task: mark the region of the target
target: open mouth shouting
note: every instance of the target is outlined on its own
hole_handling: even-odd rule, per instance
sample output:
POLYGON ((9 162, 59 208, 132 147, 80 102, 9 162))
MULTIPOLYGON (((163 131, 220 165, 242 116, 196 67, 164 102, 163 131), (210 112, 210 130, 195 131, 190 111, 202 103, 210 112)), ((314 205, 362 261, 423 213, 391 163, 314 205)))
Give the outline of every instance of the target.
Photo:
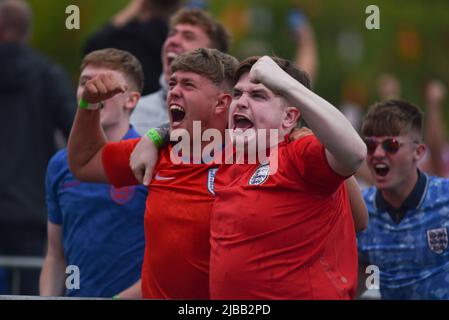
POLYGON ((387 164, 383 163, 378 163, 373 166, 376 176, 383 177, 384 177, 389 173, 390 169, 390 168, 387 164))
POLYGON ((234 114, 233 117, 233 128, 234 130, 239 129, 243 131, 245 131, 249 129, 254 127, 254 125, 253 123, 247 116, 239 114, 234 114))
POLYGON ((186 115, 185 109, 181 106, 176 104, 172 104, 169 106, 169 110, 172 122, 172 126, 175 127, 180 125, 184 119, 186 115))
POLYGON ((169 66, 170 66, 173 61, 178 55, 177 53, 173 52, 168 52, 167 55, 167 62, 169 66))

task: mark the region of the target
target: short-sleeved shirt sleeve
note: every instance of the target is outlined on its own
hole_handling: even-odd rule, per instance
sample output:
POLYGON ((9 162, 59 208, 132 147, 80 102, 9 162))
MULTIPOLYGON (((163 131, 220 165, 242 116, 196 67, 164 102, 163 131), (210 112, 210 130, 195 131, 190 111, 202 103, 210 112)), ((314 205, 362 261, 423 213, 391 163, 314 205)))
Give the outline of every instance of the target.
POLYGON ((45 184, 46 190, 46 199, 48 214, 48 219, 51 223, 55 224, 62 225, 63 221, 61 209, 59 205, 58 192, 57 192, 59 187, 61 172, 64 167, 64 156, 67 151, 63 150, 54 155, 50 160, 47 169, 45 184))
POLYGON ((135 138, 121 141, 119 142, 108 143, 104 148, 102 154, 102 160, 104 169, 110 183, 117 188, 132 185, 138 185, 139 183, 134 176, 129 164, 131 154, 137 144, 140 140, 140 138, 135 138))
POLYGON ((313 135, 310 135, 290 143, 287 149, 287 156, 294 161, 290 161, 294 167, 293 169, 300 178, 312 186, 324 192, 332 192, 336 190, 342 181, 343 181, 347 178, 336 173, 330 166, 326 158, 324 145, 313 135))

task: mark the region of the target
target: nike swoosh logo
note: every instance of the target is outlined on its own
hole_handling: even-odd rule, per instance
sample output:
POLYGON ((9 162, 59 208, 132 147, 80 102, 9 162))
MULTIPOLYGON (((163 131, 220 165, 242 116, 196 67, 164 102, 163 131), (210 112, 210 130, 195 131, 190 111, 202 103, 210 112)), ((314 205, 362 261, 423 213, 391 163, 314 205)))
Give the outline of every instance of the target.
POLYGON ((155 180, 162 181, 169 180, 173 180, 177 178, 173 177, 163 177, 158 174, 160 173, 157 173, 155 177, 154 176, 155 180))

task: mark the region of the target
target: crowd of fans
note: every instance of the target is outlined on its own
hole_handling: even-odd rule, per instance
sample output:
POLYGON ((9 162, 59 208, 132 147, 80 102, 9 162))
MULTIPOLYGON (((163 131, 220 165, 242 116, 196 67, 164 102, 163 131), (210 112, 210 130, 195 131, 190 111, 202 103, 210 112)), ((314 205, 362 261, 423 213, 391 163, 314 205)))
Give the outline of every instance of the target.
MULTIPOLYGON (((380 291, 382 299, 449 299, 449 251, 448 247, 449 201, 449 151, 444 122, 445 84, 435 79, 428 81, 424 93, 424 113, 402 95, 399 77, 386 72, 378 78, 378 101, 369 108, 347 100, 340 109, 352 125, 349 133, 342 114, 307 88, 319 75, 318 48, 312 26, 301 12, 291 18, 298 42, 293 61, 255 59, 246 70, 229 54, 231 36, 223 25, 204 10, 176 0, 133 0, 85 43, 77 88, 73 87, 64 69, 29 45, 34 15, 24 0, 0 0, 0 104, 3 142, 0 172, 0 257, 45 257, 42 270, 21 269, 19 294, 53 296, 204 299, 213 298, 321 299, 354 298, 357 274, 351 259, 359 266, 359 294, 366 288, 363 276, 368 265, 376 265, 380 270, 380 291), (156 180, 148 186, 138 185, 138 177, 158 169, 180 178, 174 168, 167 165, 167 156, 161 151, 153 164, 145 154, 138 166, 122 169, 121 163, 129 164, 129 155, 143 135, 147 143, 164 130, 147 131, 152 128, 172 127, 180 113, 190 121, 195 116, 208 123, 207 113, 195 114, 177 102, 191 80, 184 80, 174 72, 201 75, 222 71, 224 75, 211 91, 230 96, 242 111, 246 102, 269 100, 273 92, 300 105, 298 114, 291 110, 290 116, 298 120, 300 114, 312 131, 292 137, 289 145, 305 159, 289 159, 311 170, 298 178, 302 190, 319 190, 304 199, 319 199, 333 215, 316 217, 330 231, 325 235, 302 228, 297 237, 315 237, 316 245, 300 243, 308 250, 296 252, 310 262, 311 281, 326 282, 317 275, 322 268, 336 286, 335 292, 304 283, 316 289, 295 294, 290 286, 273 282, 293 274, 293 270, 302 268, 299 261, 289 257, 284 271, 272 262, 272 273, 254 271, 250 265, 240 266, 245 274, 227 277, 220 257, 230 255, 233 246, 225 247, 217 233, 223 232, 213 218, 202 239, 201 228, 183 230, 191 221, 185 218, 194 210, 205 215, 197 223, 209 224, 209 215, 228 217, 221 200, 227 198, 224 185, 235 183, 220 176, 217 181, 216 210, 211 213, 214 171, 207 172, 207 195, 174 184, 172 189, 182 193, 164 193, 156 180), (173 284, 171 267, 159 271, 166 256, 158 252, 177 251, 178 242, 189 242, 190 237, 204 243, 192 245, 191 261, 184 261, 182 255, 164 264, 190 264, 173 284), (256 79, 268 90, 257 98, 245 76, 253 67, 266 77, 256 79), (79 287, 67 287, 66 267, 75 265, 80 269, 79 287), (280 83, 290 76, 302 98, 270 80, 267 73, 280 83), (329 117, 313 110, 313 104, 327 109, 340 127, 328 124, 329 117), (363 202, 356 185, 342 186, 343 178, 354 175, 363 193, 363 202), (206 209, 193 202, 185 202, 184 196, 210 203, 206 209), (354 149, 363 138, 367 152, 359 159, 360 148, 354 149), (327 193, 340 208, 335 210, 322 195, 327 193), (351 210, 353 219, 340 221, 346 210, 351 210), (159 235, 158 228, 167 228, 166 223, 172 223, 166 235, 159 235), (96 136, 91 145, 82 141, 88 134, 96 136), (193 281, 198 288, 195 294, 186 289, 193 281), (163 204, 172 217, 160 217, 163 204), (344 265, 329 251, 333 245, 344 265), (209 285, 209 251, 211 251, 211 276, 209 285), (201 59, 211 70, 194 62, 201 59), (338 145, 333 139, 351 140, 338 145), (72 132, 68 149, 63 147, 72 132), (89 113, 85 108, 102 110, 89 113), (354 220, 355 228, 345 223, 354 220)), ((0 266, 0 294, 12 294, 13 270, 0 266)), ((232 257, 245 254, 247 259, 261 259, 264 269, 271 264, 262 259, 263 252, 242 250, 232 257)), ((279 209, 271 202, 263 205, 248 196, 260 211, 279 209)), ((289 199, 275 192, 264 196, 287 203, 289 199)), ((198 107, 210 108, 205 97, 197 101, 198 107)), ((215 118, 223 117, 224 127, 229 119, 216 111, 215 118)), ((301 207, 311 217, 314 210, 301 207)), ((276 241, 289 241, 290 234, 276 241)), ((242 223, 255 223, 245 218, 242 223)), ((287 282, 294 284, 299 277, 287 282)))

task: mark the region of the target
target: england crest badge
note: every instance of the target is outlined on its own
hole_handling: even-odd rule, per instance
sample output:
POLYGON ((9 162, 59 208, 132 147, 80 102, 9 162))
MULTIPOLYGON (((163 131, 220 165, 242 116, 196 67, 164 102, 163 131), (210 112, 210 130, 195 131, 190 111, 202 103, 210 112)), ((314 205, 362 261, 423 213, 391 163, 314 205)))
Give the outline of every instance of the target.
POLYGON ((447 228, 438 228, 434 229, 431 229, 427 230, 427 239, 428 245, 431 250, 437 254, 441 254, 447 249, 448 245, 448 235, 447 228))
POLYGON ((260 185, 264 183, 267 179, 269 175, 270 171, 270 167, 269 164, 264 164, 260 165, 251 177, 249 181, 249 185, 260 185))

